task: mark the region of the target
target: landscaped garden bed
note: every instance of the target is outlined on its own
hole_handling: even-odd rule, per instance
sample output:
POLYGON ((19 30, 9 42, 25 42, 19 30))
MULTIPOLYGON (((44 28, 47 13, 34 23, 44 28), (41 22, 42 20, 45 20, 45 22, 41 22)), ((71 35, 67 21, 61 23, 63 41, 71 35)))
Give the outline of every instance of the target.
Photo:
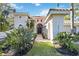
POLYGON ((76 56, 79 55, 79 46, 78 46, 74 43, 77 43, 74 41, 77 41, 79 37, 79 35, 74 34, 73 36, 71 33, 66 32, 62 32, 60 33, 56 36, 55 40, 59 42, 57 43, 62 47, 58 48, 57 47, 57 51, 63 54, 64 55, 76 56))
POLYGON ((3 55, 1 54, 5 55, 15 55, 15 56, 19 55, 20 56, 25 54, 32 48, 34 41, 34 40, 36 36, 35 32, 34 34, 33 31, 23 28, 17 28, 19 29, 14 29, 11 33, 7 33, 7 38, 6 36, 5 40, 1 41, 0 44, 0 55, 3 55), (9 52, 13 52, 13 54, 12 53, 10 54, 9 52))
POLYGON ((74 50, 74 51, 69 50, 66 48, 62 48, 64 47, 56 49, 57 51, 64 55, 71 56, 77 56, 78 55, 78 51, 74 50))

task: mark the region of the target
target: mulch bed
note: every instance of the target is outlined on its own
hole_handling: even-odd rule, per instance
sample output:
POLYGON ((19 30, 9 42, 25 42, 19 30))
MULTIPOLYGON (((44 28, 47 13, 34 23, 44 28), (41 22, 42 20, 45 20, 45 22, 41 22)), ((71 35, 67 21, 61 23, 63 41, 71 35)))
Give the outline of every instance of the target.
POLYGON ((73 51, 71 51, 65 48, 62 47, 60 48, 55 49, 62 54, 66 56, 78 56, 79 53, 75 50, 73 51))

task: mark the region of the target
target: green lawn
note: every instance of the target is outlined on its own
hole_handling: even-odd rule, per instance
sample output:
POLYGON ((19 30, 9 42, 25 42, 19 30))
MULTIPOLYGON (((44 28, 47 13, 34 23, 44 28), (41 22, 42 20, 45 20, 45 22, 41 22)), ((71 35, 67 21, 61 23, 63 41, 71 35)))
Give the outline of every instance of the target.
POLYGON ((27 56, 60 56, 61 54, 56 51, 55 48, 52 47, 52 43, 48 42, 35 42, 33 47, 27 54, 27 56))

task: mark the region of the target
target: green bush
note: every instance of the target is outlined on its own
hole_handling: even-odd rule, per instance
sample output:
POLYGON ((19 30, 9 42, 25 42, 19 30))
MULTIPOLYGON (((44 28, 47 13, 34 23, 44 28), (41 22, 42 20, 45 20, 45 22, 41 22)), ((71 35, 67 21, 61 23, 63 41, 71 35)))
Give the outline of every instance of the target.
POLYGON ((18 51, 22 49, 27 47, 27 44, 31 43, 32 36, 32 32, 27 30, 23 28, 18 28, 20 29, 16 29, 10 34, 8 34, 8 37, 6 39, 8 40, 8 44, 10 44, 13 50, 14 48, 17 52, 18 51))
POLYGON ((4 40, 0 42, 0 55, 3 53, 5 53, 5 50, 8 45, 8 44, 7 40, 4 40))
POLYGON ((27 50, 26 51, 30 49, 32 44, 31 45, 32 40, 31 40, 35 35, 32 31, 22 28, 17 28, 19 29, 14 29, 11 33, 7 33, 7 35, 6 39, 2 42, 0 44, 1 44, 1 48, 6 48, 4 47, 10 46, 10 49, 15 51, 18 52, 27 48, 27 50))
POLYGON ((74 43, 73 43, 75 39, 75 36, 74 36, 67 32, 62 32, 58 34, 55 38, 55 40, 57 40, 61 46, 66 48, 71 51, 76 50, 76 47, 74 43))
POLYGON ((75 40, 73 41, 79 41, 79 33, 76 33, 74 37, 75 40))

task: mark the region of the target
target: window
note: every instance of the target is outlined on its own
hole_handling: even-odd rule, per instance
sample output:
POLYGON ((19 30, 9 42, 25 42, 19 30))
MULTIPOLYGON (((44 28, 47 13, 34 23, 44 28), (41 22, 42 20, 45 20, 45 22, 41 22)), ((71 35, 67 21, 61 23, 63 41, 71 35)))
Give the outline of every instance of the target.
POLYGON ((42 20, 41 21, 42 23, 42 20))
POLYGON ((38 19, 37 22, 39 21, 38 19))

